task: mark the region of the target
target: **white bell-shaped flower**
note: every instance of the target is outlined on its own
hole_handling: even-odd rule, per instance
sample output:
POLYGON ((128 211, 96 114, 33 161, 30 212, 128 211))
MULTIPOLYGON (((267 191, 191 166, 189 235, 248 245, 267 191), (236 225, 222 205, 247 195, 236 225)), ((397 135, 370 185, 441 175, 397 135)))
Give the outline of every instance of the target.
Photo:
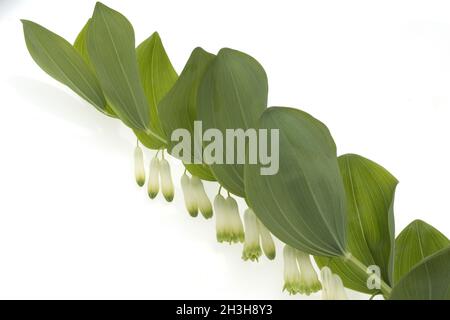
POLYGON ((169 202, 173 201, 174 193, 174 186, 172 180, 171 172, 169 162, 165 159, 164 158, 160 160, 160 169, 161 189, 162 193, 165 199, 169 202))
POLYGON ((181 186, 183 193, 185 205, 188 212, 192 217, 196 217, 198 214, 197 201, 192 189, 191 180, 187 175, 188 174, 184 173, 181 178, 181 186))
POLYGON ((227 210, 227 204, 225 199, 220 193, 215 196, 214 201, 214 207, 216 223, 216 238, 219 243, 225 242, 229 242, 231 231, 231 227, 229 221, 227 218, 228 213, 227 210))
POLYGON ((211 203, 205 191, 202 181, 197 177, 193 175, 191 179, 191 185, 194 196, 196 200, 197 206, 200 211, 205 219, 208 219, 212 217, 213 213, 213 211, 211 203))
POLYGON ((159 182, 160 168, 160 160, 155 155, 150 162, 149 171, 149 176, 148 180, 147 189, 148 196, 152 199, 154 199, 157 195, 159 191, 159 186, 160 186, 159 182))
POLYGON ((275 246, 274 241, 270 232, 258 218, 258 227, 260 235, 261 241, 261 246, 263 251, 265 255, 268 259, 272 260, 275 258, 276 254, 276 250, 275 246))
POLYGON ((321 270, 322 288, 323 286, 322 293, 322 300, 347 300, 348 298, 344 288, 343 283, 341 279, 337 274, 333 274, 329 267, 323 267, 321 270))
POLYGON ((262 253, 260 245, 260 240, 259 223, 253 211, 249 208, 245 210, 244 215, 245 235, 245 239, 242 257, 243 260, 249 260, 253 261, 258 260, 262 253))
POLYGON ((310 259, 309 255, 290 246, 286 244, 283 251, 284 255, 284 290, 288 291, 291 294, 297 294, 297 293, 309 295, 320 290, 321 289, 321 285, 310 259))
POLYGON ((145 176, 144 159, 143 152, 140 146, 138 144, 135 148, 134 153, 134 161, 135 179, 137 184, 141 187, 145 184, 145 176))
POLYGON ((245 235, 244 234, 244 229, 242 221, 239 213, 239 209, 236 200, 229 195, 226 199, 226 207, 227 215, 226 217, 228 225, 229 223, 231 234, 230 232, 229 242, 231 243, 244 242, 245 235))
POLYGON ((300 284, 300 270, 297 263, 296 254, 296 250, 288 245, 285 245, 283 250, 284 264, 284 285, 283 290, 286 290, 290 294, 294 294, 298 293, 298 289, 300 284))
POLYGON ((298 290, 299 293, 309 295, 312 293, 319 291, 322 287, 315 270, 312 264, 310 259, 310 255, 296 249, 297 257, 297 262, 299 266, 300 270, 300 278, 298 290))

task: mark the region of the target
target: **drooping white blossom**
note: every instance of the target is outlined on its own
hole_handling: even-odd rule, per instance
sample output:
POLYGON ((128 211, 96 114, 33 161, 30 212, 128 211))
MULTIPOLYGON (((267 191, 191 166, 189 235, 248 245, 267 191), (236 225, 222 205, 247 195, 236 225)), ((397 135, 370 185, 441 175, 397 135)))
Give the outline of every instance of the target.
POLYGON ((296 257, 296 253, 295 249, 287 245, 285 245, 283 249, 284 265, 284 285, 283 290, 286 290, 290 294, 294 294, 298 293, 298 290, 300 282, 300 270, 298 266, 296 257))
POLYGON ((322 300, 347 300, 348 298, 344 288, 343 283, 341 279, 337 274, 333 274, 329 267, 324 267, 321 269, 322 291, 322 300))
POLYGON ((242 222, 239 214, 237 202, 229 195, 226 199, 219 193, 214 200, 214 208, 216 219, 216 235, 218 242, 223 243, 221 242, 235 243, 244 241, 244 230, 242 222))
POLYGON ((309 295, 320 290, 321 288, 321 284, 315 271, 308 254, 291 247, 289 245, 285 245, 283 252, 284 256, 284 290, 288 291, 291 294, 297 294, 297 293, 309 295))
POLYGON ((191 186, 191 179, 186 175, 188 174, 184 173, 181 178, 181 186, 183 193, 185 205, 187 210, 190 215, 190 216, 195 217, 198 215, 198 211, 197 202, 191 186))
POLYGON ((134 159, 135 179, 137 184, 141 187, 145 184, 145 176, 144 159, 143 152, 140 146, 138 144, 135 148, 134 153, 134 159))
POLYGON ((213 213, 213 209, 210 201, 205 191, 202 181, 197 177, 193 175, 190 182, 191 182, 192 191, 196 200, 197 206, 200 211, 205 219, 208 219, 212 217, 213 213))
POLYGON ((225 198, 219 193, 215 196, 214 201, 214 207, 216 223, 216 238, 219 243, 225 242, 229 242, 231 232, 231 228, 229 222, 227 219, 227 210, 226 206, 227 206, 225 198))
POLYGON ((245 238, 242 259, 245 260, 257 261, 262 253, 260 245, 260 240, 259 223, 253 211, 249 208, 244 211, 245 238))
POLYGON ((161 189, 162 193, 165 199, 169 202, 173 201, 174 193, 174 187, 171 174, 170 166, 167 160, 163 158, 163 159, 160 160, 160 169, 161 189))
POLYGON ((319 291, 322 287, 315 270, 311 262, 310 255, 296 249, 297 258, 297 262, 299 266, 300 270, 300 278, 298 290, 299 293, 309 295, 312 293, 319 291))
POLYGON ((231 243, 244 242, 245 237, 243 224, 240 216, 239 211, 238 205, 235 199, 229 195, 225 200, 226 201, 227 215, 227 220, 229 220, 230 231, 231 231, 229 242, 231 243))
POLYGON ((272 260, 275 258, 276 254, 276 250, 275 246, 274 241, 270 232, 258 218, 258 227, 260 235, 262 249, 265 255, 268 259, 272 260))
POLYGON ((159 181, 160 161, 155 155, 150 162, 149 171, 149 176, 148 180, 147 189, 148 196, 152 199, 154 199, 157 195, 159 191, 159 185, 160 187, 159 181))

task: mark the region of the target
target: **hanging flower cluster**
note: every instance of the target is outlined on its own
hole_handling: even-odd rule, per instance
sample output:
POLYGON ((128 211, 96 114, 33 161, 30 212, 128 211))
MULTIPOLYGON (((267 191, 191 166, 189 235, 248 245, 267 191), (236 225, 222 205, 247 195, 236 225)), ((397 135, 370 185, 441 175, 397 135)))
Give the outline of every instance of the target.
MULTIPOLYGON (((270 260, 275 259, 276 255, 275 243, 270 232, 257 217, 250 207, 245 210, 243 216, 243 223, 240 215, 237 201, 227 192, 226 198, 221 194, 222 186, 213 200, 214 210, 204 188, 203 181, 194 175, 188 176, 186 169, 181 177, 180 182, 186 209, 191 217, 197 217, 199 211, 205 219, 211 219, 215 214, 216 232, 216 238, 219 243, 243 243, 242 260, 258 261, 263 253, 270 260)), ((345 289, 339 276, 331 273, 331 270, 327 267, 322 268, 321 272, 322 284, 319 280, 309 255, 285 244, 283 251, 284 261, 284 289, 290 294, 303 294, 308 295, 323 289, 322 298, 327 300, 346 299, 345 289)), ((162 151, 162 159, 158 158, 159 151, 150 161, 148 183, 148 195, 153 200, 159 192, 160 186, 164 197, 169 203, 174 199, 174 188, 172 180, 170 167, 162 151)), ((142 188, 145 182, 144 158, 142 148, 137 144, 134 154, 136 184, 142 188)))

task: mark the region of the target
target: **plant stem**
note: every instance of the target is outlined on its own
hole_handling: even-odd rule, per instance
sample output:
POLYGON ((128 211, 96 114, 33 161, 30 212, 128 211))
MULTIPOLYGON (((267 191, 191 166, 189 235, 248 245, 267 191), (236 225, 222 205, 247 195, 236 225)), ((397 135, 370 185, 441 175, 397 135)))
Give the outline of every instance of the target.
MULTIPOLYGON (((360 261, 350 253, 346 253, 345 259, 355 267, 365 273, 367 272, 367 266, 366 266, 360 261)), ((381 287, 380 289, 384 297, 389 297, 391 293, 391 288, 380 276, 380 281, 381 287)))

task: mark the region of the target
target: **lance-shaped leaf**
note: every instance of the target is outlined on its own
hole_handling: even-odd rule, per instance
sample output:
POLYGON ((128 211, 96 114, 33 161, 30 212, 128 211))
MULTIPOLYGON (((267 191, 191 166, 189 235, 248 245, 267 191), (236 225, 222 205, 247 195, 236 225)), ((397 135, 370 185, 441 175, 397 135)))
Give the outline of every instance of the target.
MULTIPOLYGON (((76 38, 76 39, 73 46, 93 72, 94 72, 94 70, 91 64, 87 49, 87 41, 86 43, 87 35, 87 31, 89 27, 91 19, 89 19, 80 32, 76 38)), ((117 117, 114 112, 109 105, 105 102, 106 103, 105 110, 104 110, 106 115, 113 117, 117 117)))
POLYGON ((99 83, 96 78, 94 73, 70 43, 58 35, 35 23, 27 20, 22 20, 26 44, 30 54, 36 63, 49 75, 67 86, 84 99, 90 103, 100 111, 106 113, 106 101, 99 83))
POLYGON ((87 44, 89 56, 104 93, 107 99, 108 103, 120 119, 128 126, 134 129, 145 130, 150 134, 154 133, 155 137, 165 141, 165 138, 159 136, 150 129, 150 112, 144 92, 140 82, 135 49, 135 40, 133 27, 130 23, 122 14, 109 8, 101 3, 97 2, 87 33, 87 44))
MULTIPOLYGON (((193 51, 178 79, 175 84, 165 96, 158 105, 158 110, 161 123, 167 137, 171 137, 173 131, 179 129, 186 129, 190 134, 191 138, 189 142, 190 146, 190 153, 185 164, 186 168, 193 174, 204 180, 215 180, 208 166, 202 163, 202 148, 201 141, 197 141, 200 148, 194 148, 194 121, 197 120, 197 94, 200 83, 208 66, 215 56, 200 48, 193 49, 193 51), (199 163, 195 163, 197 159, 199 163)), ((169 142, 168 150, 171 152, 173 147, 178 142, 169 142)))
POLYGON ((90 17, 77 36, 74 42, 73 46, 78 52, 86 63, 92 68, 92 67, 87 47, 87 32, 90 25, 91 19, 90 17))
MULTIPOLYGON (((226 137, 226 129, 244 129, 255 128, 258 119, 267 106, 268 85, 266 73, 260 64, 252 57, 244 53, 231 49, 225 48, 220 50, 206 71, 200 86, 198 96, 198 117, 203 123, 203 129, 216 128, 226 137)), ((245 197, 243 174, 243 164, 238 164, 237 151, 237 140, 233 139, 225 139, 227 143, 224 154, 224 158, 230 157, 229 161, 222 161, 230 164, 211 164, 211 170, 218 181, 229 191, 241 197, 245 197), (232 157, 231 151, 234 151, 234 157, 232 157), (234 143, 234 147, 229 143, 234 143)))
MULTIPOLYGON (((347 208, 347 250, 356 258, 366 266, 377 265, 380 269, 382 278, 387 284, 391 284, 394 252, 394 219, 393 206, 395 190, 398 183, 397 179, 381 166, 370 160, 355 154, 346 154, 338 158, 339 165, 345 188, 347 208)), ((374 293, 367 286, 368 273, 355 267, 343 258, 330 259, 321 257, 315 257, 319 267, 328 266, 335 273, 341 277, 345 286, 351 289, 367 293, 374 293)))
MULTIPOLYGON (((161 136, 165 136, 164 132, 161 126, 160 119, 157 108, 158 104, 176 82, 178 76, 172 65, 163 45, 159 35, 156 31, 147 39, 140 44, 136 50, 139 72, 141 81, 148 103, 150 115, 150 125, 154 132, 161 136)), ((159 139, 140 130, 135 130, 135 134, 144 145, 152 149, 159 149, 166 146, 159 139)), ((180 115, 171 115, 175 117, 180 115)))
POLYGON ((395 243, 395 257, 394 282, 396 283, 416 265, 429 256, 442 249, 450 246, 450 240, 444 235, 432 226, 420 220, 415 220, 408 225, 398 236, 395 243))
POLYGON ((450 247, 446 247, 430 256, 417 265, 398 282, 394 287, 391 294, 390 299, 395 300, 450 300, 450 247))
POLYGON ((326 256, 343 256, 346 251, 346 226, 345 195, 344 188, 338 165, 335 144, 326 126, 308 114, 296 109, 281 107, 271 107, 264 112, 259 121, 258 129, 279 130, 279 170, 277 174, 271 175, 262 175, 260 170, 264 165, 245 164, 245 189, 247 202, 266 227, 280 240, 293 247, 310 254, 326 256))

